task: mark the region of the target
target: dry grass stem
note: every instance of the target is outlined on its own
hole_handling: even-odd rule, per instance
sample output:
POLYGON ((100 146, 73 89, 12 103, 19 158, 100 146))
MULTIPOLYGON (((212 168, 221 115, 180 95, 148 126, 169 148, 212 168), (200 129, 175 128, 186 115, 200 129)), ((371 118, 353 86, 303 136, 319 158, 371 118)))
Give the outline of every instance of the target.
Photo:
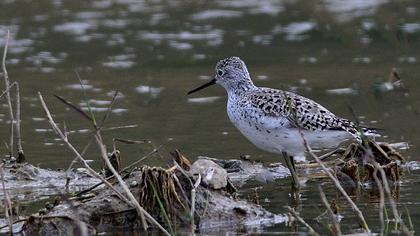
POLYGON ((319 190, 321 199, 323 203, 327 209, 328 214, 331 220, 335 232, 334 232, 336 236, 342 235, 339 223, 333 211, 332 210, 330 205, 323 190, 321 186, 319 186, 319 190))
POLYGON ((119 92, 117 91, 116 90, 112 98, 111 102, 108 107, 107 112, 103 118, 102 122, 98 128, 98 130, 102 130, 102 129, 104 126, 106 121, 110 115, 112 110, 112 108, 117 97, 119 92))
POLYGON ((191 219, 191 233, 194 233, 196 228, 194 219, 195 211, 196 194, 196 190, 200 184, 201 182, 201 176, 202 175, 198 174, 198 177, 191 191, 191 209, 190 213, 191 219))
POLYGON ((20 96, 20 88, 18 82, 15 82, 16 86, 16 135, 17 155, 17 162, 20 163, 21 163, 25 161, 25 157, 24 152, 22 147, 21 128, 21 115, 20 96))
POLYGON ((381 229, 380 234, 383 235, 384 233, 385 228, 384 213, 385 197, 384 193, 384 189, 382 183, 378 177, 377 174, 378 170, 376 167, 374 170, 373 177, 378 188, 379 192, 380 201, 379 202, 379 216, 381 227, 381 229))
MULTIPOLYGON (((70 175, 70 173, 73 167, 77 162, 80 159, 76 156, 72 161, 66 171, 66 184, 65 186, 67 191, 69 189, 69 185, 71 180, 70 175)), ((86 152, 90 146, 93 140, 93 138, 90 138, 89 141, 83 149, 80 155, 83 156, 86 152)), ((108 178, 105 180, 109 180, 108 178)), ((102 184, 103 182, 99 183, 102 184)))
POLYGON ((2 61, 2 67, 3 75, 6 91, 6 95, 7 103, 9 110, 10 130, 10 144, 9 142, 10 148, 10 155, 13 156, 13 152, 14 128, 14 121, 15 121, 14 117, 12 104, 10 95, 10 91, 8 88, 10 87, 10 83, 7 70, 6 67, 6 60, 8 48, 8 45, 10 37, 10 31, 7 31, 6 41, 5 43, 2 61))
POLYGON ((386 174, 382 167, 375 161, 372 162, 375 168, 376 169, 380 172, 384 189, 386 194, 387 194, 392 211, 395 219, 397 223, 399 223, 405 235, 413 235, 413 232, 410 231, 405 224, 401 218, 399 213, 398 212, 397 206, 393 196, 392 195, 387 178, 386 174))
POLYGON ((69 141, 67 135, 65 135, 57 125, 53 119, 47 106, 40 92, 38 92, 38 94, 41 104, 50 124, 55 132, 57 133, 64 142, 82 163, 87 169, 91 175, 99 179, 103 182, 115 192, 120 199, 128 203, 129 203, 129 200, 113 187, 114 186, 110 183, 103 177, 91 168, 87 162, 80 154, 76 149, 69 141))
POLYGON ((309 224, 305 222, 303 218, 301 218, 295 210, 289 206, 286 207, 293 216, 295 218, 307 228, 308 228, 309 232, 308 233, 312 235, 319 236, 319 235, 309 224))
POLYGON ((346 192, 342 186, 341 185, 338 179, 334 176, 326 165, 319 158, 312 150, 310 146, 308 144, 306 140, 302 131, 303 130, 299 130, 304 143, 304 145, 308 152, 316 161, 320 166, 322 169, 333 182, 338 190, 340 191, 345 198, 350 204, 353 210, 354 210, 361 221, 363 227, 367 232, 371 232, 366 221, 361 211, 346 192))
POLYGON ((99 132, 95 133, 95 138, 99 145, 101 150, 101 154, 106 164, 113 174, 117 177, 118 181, 123 188, 127 195, 128 195, 129 199, 124 196, 110 183, 103 177, 93 170, 86 161, 74 147, 69 141, 67 135, 65 135, 57 125, 53 119, 47 106, 40 92, 38 92, 39 99, 48 119, 50 124, 54 130, 61 138, 71 150, 75 153, 78 158, 84 165, 88 169, 89 173, 98 178, 114 191, 121 199, 130 205, 135 206, 140 215, 146 216, 148 220, 154 224, 166 235, 170 235, 154 218, 139 205, 137 201, 134 197, 121 177, 115 170, 112 166, 107 156, 106 150, 104 146, 99 132))
MULTIPOLYGON (((163 145, 161 145, 156 149, 152 150, 152 151, 141 158, 134 163, 131 164, 120 171, 119 173, 122 173, 128 170, 136 165, 140 162, 146 159, 152 155, 153 154, 157 152, 163 145)), ((76 196, 80 196, 88 192, 89 192, 103 184, 103 182, 99 183, 98 183, 87 189, 81 191, 76 194, 76 196)), ((114 178, 114 175, 110 176, 105 179, 108 181, 114 178)), ((73 161, 77 161, 77 158, 76 160, 73 161)))
POLYGON ((14 82, 10 84, 9 87, 8 87, 0 94, 0 98, 1 98, 6 95, 8 91, 10 91, 11 88, 16 85, 17 82, 14 82))
MULTIPOLYGON (((108 157, 105 145, 103 144, 102 137, 101 137, 99 129, 98 129, 95 134, 95 139, 97 143, 100 148, 102 158, 107 167, 112 173, 115 177, 123 189, 127 196, 128 196, 130 205, 132 205, 137 211, 142 221, 143 225, 144 228, 147 229, 147 224, 144 217, 145 212, 147 213, 139 204, 138 202, 128 187, 119 174, 115 169, 111 163, 108 157)), ((166 231, 158 222, 152 222, 155 223, 157 227, 162 227, 164 233, 166 231)), ((150 218, 154 219, 150 215, 150 218)))
POLYGON ((164 145, 161 145, 159 146, 138 160, 132 163, 126 167, 121 170, 120 172, 123 172, 129 170, 129 169, 134 167, 148 158, 159 151, 163 146, 164 145))
POLYGON ((4 173, 3 164, 1 164, 0 167, 0 172, 2 184, 2 188, 4 196, 4 200, 5 216, 8 223, 9 231, 12 236, 13 234, 13 225, 12 216, 10 215, 12 212, 12 208, 10 199, 7 191, 5 187, 4 173))

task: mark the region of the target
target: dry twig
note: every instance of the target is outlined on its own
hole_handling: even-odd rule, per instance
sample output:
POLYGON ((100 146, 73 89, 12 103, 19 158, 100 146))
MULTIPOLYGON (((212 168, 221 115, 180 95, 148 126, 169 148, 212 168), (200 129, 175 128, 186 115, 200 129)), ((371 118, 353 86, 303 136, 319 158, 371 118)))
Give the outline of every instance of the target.
POLYGON ((309 234, 317 236, 319 236, 319 235, 309 224, 305 222, 303 218, 301 218, 295 210, 289 206, 286 207, 293 216, 294 217, 307 228, 308 228, 309 232, 309 234))
POLYGON ((11 213, 12 215, 12 208, 10 199, 7 191, 5 187, 4 172, 4 168, 3 170, 4 165, 2 163, 0 166, 0 172, 2 184, 2 188, 4 196, 4 200, 5 216, 8 223, 9 230, 10 234, 13 234, 13 223, 11 213))
POLYGON ((95 134, 95 138, 100 145, 101 149, 101 153, 105 160, 104 160, 110 169, 117 178, 126 193, 129 197, 129 200, 124 196, 110 183, 95 171, 91 168, 87 162, 74 147, 69 141, 67 137, 61 130, 57 125, 53 119, 47 106, 40 92, 38 92, 39 99, 50 124, 54 130, 66 144, 76 155, 78 158, 92 175, 98 178, 114 191, 121 199, 130 205, 134 205, 139 213, 141 212, 144 216, 146 216, 148 220, 154 224, 166 235, 170 235, 154 218, 139 205, 137 201, 129 190, 127 186, 109 162, 108 157, 107 159, 106 151, 102 143, 100 135, 95 134))
POLYGON ((336 236, 342 235, 339 223, 333 211, 332 210, 330 205, 326 197, 324 192, 323 191, 321 186, 319 186, 319 190, 321 199, 323 203, 327 209, 328 215, 329 215, 333 225, 335 233, 336 236))
POLYGON ((116 192, 117 196, 124 201, 129 202, 127 198, 125 197, 100 175, 90 167, 88 163, 80 154, 72 144, 70 143, 66 134, 62 132, 62 131, 57 125, 53 119, 47 106, 40 92, 38 92, 38 95, 42 106, 50 124, 55 132, 57 133, 64 142, 71 150, 76 156, 87 169, 91 175, 96 177, 99 179, 116 192))
POLYGON ((384 189, 386 194, 388 195, 389 202, 396 222, 400 224, 401 228, 406 235, 413 235, 413 234, 407 227, 403 221, 400 215, 399 215, 396 203, 392 195, 387 178, 386 174, 382 167, 375 161, 372 162, 375 168, 376 169, 380 172, 384 189))
POLYGON ((2 61, 2 65, 3 75, 6 91, 6 97, 9 110, 10 128, 10 144, 9 142, 10 148, 10 155, 13 156, 13 148, 14 127, 14 121, 15 121, 14 117, 12 104, 10 95, 10 91, 8 88, 10 87, 10 83, 7 70, 6 67, 6 60, 8 48, 8 45, 10 37, 10 31, 7 31, 6 41, 5 43, 2 61))
POLYGON ((191 233, 193 234, 195 232, 195 228, 196 228, 194 219, 195 211, 196 194, 196 190, 200 184, 201 182, 201 176, 202 175, 198 174, 198 177, 191 191, 191 209, 190 213, 191 217, 191 233))
POLYGON ((25 161, 25 157, 24 152, 22 147, 21 130, 21 118, 20 93, 20 89, 19 84, 18 82, 14 82, 16 85, 16 135, 17 155, 17 162, 20 163, 21 163, 25 161))
MULTIPOLYGON (((163 145, 161 145, 156 149, 152 150, 152 151, 141 158, 135 162, 126 167, 119 172, 120 174, 128 170, 136 165, 140 162, 149 157, 153 154, 157 152, 163 145)), ((100 182, 87 189, 81 191, 76 194, 76 196, 80 196, 88 192, 89 192, 103 184, 103 182, 100 182)), ((114 178, 114 175, 110 176, 105 179, 108 181, 114 178)), ((124 175, 123 180, 125 177, 124 175)), ((126 177, 128 175, 127 173, 126 177)))
POLYGON ((377 174, 378 169, 376 168, 375 168, 373 173, 373 177, 377 185, 379 192, 380 201, 379 204, 379 217, 381 225, 381 233, 379 234, 383 235, 385 227, 384 214, 384 210, 385 198, 384 191, 382 183, 378 177, 377 174))
POLYGON ((320 166, 322 169, 333 182, 338 190, 340 191, 345 198, 350 204, 353 210, 354 210, 361 221, 363 228, 368 232, 370 232, 370 230, 361 210, 360 210, 343 188, 340 183, 338 179, 333 175, 329 169, 319 158, 312 150, 310 146, 308 144, 301 129, 299 129, 299 131, 303 140, 305 148, 306 148, 308 152, 316 161, 320 166))

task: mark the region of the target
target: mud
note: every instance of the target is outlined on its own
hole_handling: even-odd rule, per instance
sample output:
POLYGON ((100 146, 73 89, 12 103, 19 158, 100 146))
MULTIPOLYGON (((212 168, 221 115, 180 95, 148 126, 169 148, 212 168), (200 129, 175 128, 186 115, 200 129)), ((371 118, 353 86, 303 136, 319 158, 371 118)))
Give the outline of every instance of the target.
MULTIPOLYGON (((41 218, 39 214, 33 217, 22 228, 25 233, 34 234, 52 234, 69 235, 81 233, 83 228, 91 233, 98 232, 105 232, 125 230, 142 229, 142 223, 135 210, 121 200, 109 189, 102 188, 80 197, 66 200, 49 210, 41 218)), ((151 215, 167 228, 189 229, 191 221, 190 214, 190 202, 192 186, 186 176, 176 171, 172 172, 161 168, 142 168, 131 173, 125 181, 129 184, 130 189, 139 201, 151 215), (174 182, 168 185, 156 185, 165 174, 171 179, 171 174, 176 175, 182 185, 177 186, 174 182), (149 178, 155 178, 156 183, 154 187, 149 178), (160 203, 164 206, 164 210, 160 207, 160 203), (169 223, 166 219, 165 214, 169 219, 169 223)), ((200 232, 213 232, 218 231, 220 227, 236 229, 240 227, 257 227, 268 224, 278 223, 284 221, 285 217, 270 213, 258 205, 237 199, 233 195, 221 190, 215 190, 199 185, 196 190, 196 199, 194 219, 200 232)), ((122 191, 121 187, 116 188, 122 191)))
MULTIPOLYGON (((63 194, 66 194, 78 191, 100 182, 99 180, 89 175, 84 168, 79 168, 71 170, 69 173, 59 170, 43 169, 27 163, 19 163, 7 162, 3 168, 4 172, 5 187, 12 201, 13 200, 18 200, 21 202, 39 201, 41 199, 63 194), (67 176, 70 180, 66 188, 67 176)), ((4 198, 4 192, 0 190, 0 198, 4 198)))
MULTIPOLYGON (((181 231, 187 233, 195 229, 201 233, 217 234, 221 230, 239 230, 258 228, 290 220, 287 216, 274 214, 254 203, 238 199, 236 190, 252 180, 265 182, 288 177, 289 173, 288 169, 278 163, 266 165, 244 158, 240 160, 223 160, 201 156, 196 163, 190 164, 189 160, 177 152, 171 153, 178 165, 168 169, 157 167, 142 166, 122 175, 138 202, 161 224, 172 233, 181 231), (190 215, 193 189, 195 192, 195 208, 194 215, 190 215)), ((79 235, 83 233, 93 234, 107 232, 142 230, 143 224, 135 209, 118 197, 115 192, 103 185, 91 190, 90 187, 98 183, 98 179, 89 176, 83 168, 72 170, 69 174, 62 171, 42 169, 29 164, 6 163, 4 168, 5 176, 5 186, 12 201, 24 201, 29 202, 52 196, 60 196, 48 203, 36 213, 27 218, 14 217, 13 221, 20 221, 14 225, 14 231, 26 234, 57 235, 79 235), (66 189, 66 184, 68 176, 71 181, 66 189)), ((325 162, 335 170, 337 175, 343 181, 363 182, 372 177, 369 164, 366 160, 366 149, 351 144, 346 150, 333 160, 325 162)), ((370 148, 379 164, 389 168, 384 170, 392 181, 399 181, 402 170, 419 163, 402 165, 405 159, 387 144, 370 143, 370 148)), ((296 165, 300 176, 304 178, 319 171, 317 164, 309 164, 296 165)), ((122 187, 115 183, 116 190, 123 192, 122 187)), ((7 225, 3 219, 0 225, 7 225)), ((7 232, 7 228, 3 228, 1 232, 7 232)))

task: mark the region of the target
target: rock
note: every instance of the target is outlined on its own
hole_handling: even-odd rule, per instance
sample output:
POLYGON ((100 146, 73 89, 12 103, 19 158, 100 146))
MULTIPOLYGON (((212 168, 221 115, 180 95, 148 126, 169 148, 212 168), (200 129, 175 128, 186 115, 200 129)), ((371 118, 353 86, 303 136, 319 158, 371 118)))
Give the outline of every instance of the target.
POLYGON ((206 184, 208 186, 214 189, 220 189, 226 187, 227 185, 228 178, 227 171, 213 161, 204 159, 199 159, 192 165, 190 170, 190 174, 194 176, 195 175, 200 174, 202 179, 202 183, 206 184))
POLYGON ((233 159, 227 160, 212 158, 211 157, 199 156, 199 160, 196 162, 206 160, 215 163, 227 171, 229 180, 237 187, 243 186, 247 182, 251 180, 256 180, 261 182, 265 182, 274 181, 274 180, 284 178, 290 175, 290 173, 288 169, 279 163, 271 164, 268 166, 266 166, 261 163, 252 162, 251 160, 241 160, 233 159))

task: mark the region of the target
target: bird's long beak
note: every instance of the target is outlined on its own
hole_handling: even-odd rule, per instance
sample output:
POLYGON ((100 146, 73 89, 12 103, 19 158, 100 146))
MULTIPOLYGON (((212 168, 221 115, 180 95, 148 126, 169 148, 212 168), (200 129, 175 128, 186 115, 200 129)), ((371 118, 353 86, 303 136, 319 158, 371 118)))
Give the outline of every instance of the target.
POLYGON ((210 86, 215 84, 216 83, 216 79, 212 79, 212 80, 204 84, 199 87, 196 88, 192 90, 187 93, 188 95, 203 89, 210 86))

